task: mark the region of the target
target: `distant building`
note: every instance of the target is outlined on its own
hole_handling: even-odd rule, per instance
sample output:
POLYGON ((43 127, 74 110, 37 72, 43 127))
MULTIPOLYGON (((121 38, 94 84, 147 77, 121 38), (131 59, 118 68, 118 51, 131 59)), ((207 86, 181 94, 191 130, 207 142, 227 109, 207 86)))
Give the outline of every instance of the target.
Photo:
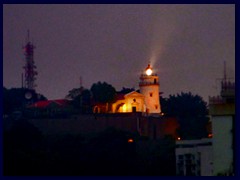
POLYGON ((145 112, 146 106, 145 108, 144 95, 135 91, 133 91, 125 95, 119 94, 118 97, 117 101, 112 105, 112 112, 117 113, 135 112, 145 112))
POLYGON ((65 99, 60 99, 56 100, 47 100, 39 101, 28 106, 25 111, 25 115, 32 117, 38 118, 47 117, 45 118, 52 117, 63 117, 70 113, 71 110, 70 101, 65 99))
POLYGON ((213 171, 214 175, 234 175, 234 167, 235 151, 234 147, 235 133, 234 134, 235 124, 235 83, 226 80, 226 78, 222 81, 221 88, 221 92, 220 96, 214 97, 209 97, 209 112, 211 119, 212 123, 213 141, 213 171))
POLYGON ((212 143, 212 139, 208 138, 210 139, 190 140, 182 140, 176 141, 176 150, 175 148, 176 156, 176 175, 181 176, 212 176, 213 174, 213 158, 212 143))
MULTIPOLYGON (((55 132, 82 133, 88 133, 97 132, 105 129, 111 127, 137 133, 142 136, 152 139, 160 139, 166 136, 171 136, 174 138, 178 137, 176 130, 179 126, 177 119, 178 118, 161 116, 161 109, 159 97, 159 83, 158 76, 152 73, 152 69, 150 65, 148 65, 144 72, 146 73, 140 76, 139 88, 140 86, 140 92, 137 91, 133 91, 126 94, 120 93, 116 93, 116 98, 114 103, 109 103, 91 102, 93 113, 85 114, 71 114, 70 100, 55 100, 41 101, 30 105, 27 109, 32 116, 37 118, 31 120, 36 126, 41 128, 41 130, 47 133, 55 132), (51 124, 52 120, 50 119, 58 117, 57 123, 51 124), (69 114, 66 118, 64 117, 69 114)), ((78 90, 76 89, 71 92, 75 97, 75 92, 79 94, 78 90)))

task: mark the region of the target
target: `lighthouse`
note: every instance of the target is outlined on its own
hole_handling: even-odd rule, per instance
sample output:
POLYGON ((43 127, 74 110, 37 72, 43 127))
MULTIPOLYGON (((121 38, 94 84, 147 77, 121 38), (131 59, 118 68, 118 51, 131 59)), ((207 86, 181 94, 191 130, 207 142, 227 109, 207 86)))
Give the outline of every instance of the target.
POLYGON ((159 114, 160 116, 161 111, 161 107, 159 97, 159 79, 156 73, 155 74, 150 64, 148 64, 148 65, 144 71, 140 76, 139 89, 140 87, 140 93, 144 95, 145 98, 144 98, 146 110, 146 113, 151 114, 159 114))

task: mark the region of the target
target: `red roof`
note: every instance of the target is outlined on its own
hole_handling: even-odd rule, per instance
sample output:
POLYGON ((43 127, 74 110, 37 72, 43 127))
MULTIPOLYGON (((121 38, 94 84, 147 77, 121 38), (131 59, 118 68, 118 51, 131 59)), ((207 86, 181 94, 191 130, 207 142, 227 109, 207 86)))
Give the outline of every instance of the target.
POLYGON ((49 100, 39 101, 29 106, 29 107, 44 108, 45 108, 51 104, 54 103, 60 106, 64 106, 68 105, 69 101, 65 99, 60 99, 56 100, 49 100))

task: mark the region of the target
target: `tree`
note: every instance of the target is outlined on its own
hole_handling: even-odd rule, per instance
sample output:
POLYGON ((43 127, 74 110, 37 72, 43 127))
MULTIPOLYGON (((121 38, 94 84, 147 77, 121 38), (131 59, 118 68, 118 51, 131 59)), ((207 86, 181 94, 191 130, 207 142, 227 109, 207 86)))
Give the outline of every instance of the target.
POLYGON ((177 117, 180 127, 178 130, 179 135, 183 139, 196 139, 200 138, 207 137, 207 128, 206 128, 208 121, 208 119, 207 115, 208 115, 207 103, 203 101, 202 97, 201 97, 197 95, 193 95, 189 92, 190 93, 184 93, 182 92, 181 94, 177 94, 177 96, 173 95, 170 95, 169 98, 163 99, 161 99, 162 110, 165 115, 169 116, 173 116, 177 117))
POLYGON ((90 168, 88 168, 88 175, 136 175, 138 172, 135 170, 138 164, 136 164, 136 148, 135 141, 131 143, 128 142, 129 137, 134 139, 138 136, 136 134, 126 131, 114 128, 115 127, 110 127, 102 131, 95 134, 91 134, 91 136, 88 136, 89 139, 86 145, 85 157, 89 157, 86 162, 91 164, 90 168))
POLYGON ((3 113, 5 114, 9 114, 16 110, 19 110, 23 108, 28 104, 36 102, 42 100, 46 100, 47 98, 40 94, 39 94, 34 90, 29 89, 25 88, 16 88, 6 89, 4 86, 3 88, 3 113))
POLYGON ((119 92, 125 94, 129 93, 133 91, 135 91, 135 89, 133 88, 128 88, 122 87, 122 90, 119 92))
POLYGON ((81 109, 80 110, 82 114, 83 112, 83 114, 92 112, 91 103, 91 94, 90 90, 86 89, 85 89, 80 93, 82 94, 80 94, 74 98, 73 97, 72 104, 75 108, 81 109))
POLYGON ((39 129, 32 124, 26 119, 23 118, 18 121, 11 122, 10 118, 7 123, 9 123, 8 128, 4 128, 3 137, 3 144, 4 162, 3 160, 4 165, 4 169, 3 171, 4 175, 33 175, 37 173, 41 172, 43 166, 45 165, 40 166, 42 150, 43 136, 39 129))
POLYGON ((80 96, 82 91, 83 91, 84 88, 83 87, 79 88, 74 88, 67 93, 69 94, 65 97, 70 99, 74 99, 79 96, 80 96))
POLYGON ((111 85, 105 82, 101 83, 103 82, 97 82, 99 83, 95 83, 91 86, 91 90, 93 97, 94 101, 102 103, 109 103, 113 101, 115 96, 116 92, 115 88, 111 85))

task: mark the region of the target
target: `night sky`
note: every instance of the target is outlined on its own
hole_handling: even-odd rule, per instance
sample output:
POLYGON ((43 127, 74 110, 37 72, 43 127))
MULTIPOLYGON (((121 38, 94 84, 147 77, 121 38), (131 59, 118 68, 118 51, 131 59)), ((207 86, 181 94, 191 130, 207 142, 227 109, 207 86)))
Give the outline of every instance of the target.
POLYGON ((119 91, 123 86, 138 89, 139 76, 149 63, 153 66, 154 72, 158 73, 160 81, 160 89, 163 93, 163 97, 182 92, 190 92, 200 95, 207 101, 209 96, 218 95, 220 90, 218 78, 223 78, 223 65, 225 60, 227 65, 227 76, 235 79, 235 5, 158 5, 154 4, 150 5, 76 5, 9 5, 3 5, 3 84, 6 88, 21 87, 21 76, 25 62, 22 47, 25 43, 28 28, 30 32, 30 38, 36 46, 34 57, 38 73, 36 90, 50 99, 64 98, 72 88, 77 88, 81 85, 78 77, 82 76, 83 86, 89 89, 93 83, 104 81, 114 86, 119 91))

